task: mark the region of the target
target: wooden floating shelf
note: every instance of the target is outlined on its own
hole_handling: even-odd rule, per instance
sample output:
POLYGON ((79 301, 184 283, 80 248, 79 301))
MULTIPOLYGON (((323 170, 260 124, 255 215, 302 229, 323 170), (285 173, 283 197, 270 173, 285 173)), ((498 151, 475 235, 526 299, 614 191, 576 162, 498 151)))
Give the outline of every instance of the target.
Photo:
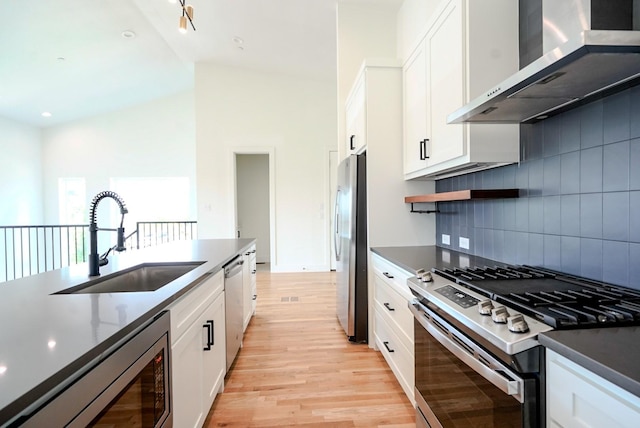
POLYGON ((476 199, 487 199, 510 198, 519 198, 519 189, 493 189, 491 190, 463 190, 430 194, 411 196, 405 197, 405 203, 420 203, 439 202, 456 201, 476 199))

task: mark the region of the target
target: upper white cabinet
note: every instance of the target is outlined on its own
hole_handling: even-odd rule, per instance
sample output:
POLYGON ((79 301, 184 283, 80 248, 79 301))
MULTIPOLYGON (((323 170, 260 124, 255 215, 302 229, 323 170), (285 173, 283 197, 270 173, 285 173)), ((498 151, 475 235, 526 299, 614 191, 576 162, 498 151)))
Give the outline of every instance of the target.
POLYGON ((519 161, 519 125, 457 124, 447 124, 446 116, 506 77, 518 70, 518 15, 517 2, 510 0, 491 0, 480 2, 468 0, 445 0, 437 10, 428 25, 424 35, 405 62, 403 67, 404 153, 404 166, 405 180, 423 177, 436 179, 519 161))
POLYGON ((353 154, 360 153, 366 145, 366 107, 365 84, 365 76, 364 72, 356 82, 346 101, 345 114, 346 136, 345 149, 347 156, 353 154))

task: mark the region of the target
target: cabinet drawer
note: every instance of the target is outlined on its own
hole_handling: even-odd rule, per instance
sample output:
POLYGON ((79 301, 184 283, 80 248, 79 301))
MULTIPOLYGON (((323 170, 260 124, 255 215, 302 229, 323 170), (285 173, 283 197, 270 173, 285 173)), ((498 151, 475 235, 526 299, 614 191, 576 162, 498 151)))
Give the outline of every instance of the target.
POLYGON ((382 278, 391 288, 401 295, 404 296, 407 301, 411 300, 413 296, 407 284, 406 283, 408 278, 414 275, 414 274, 407 271, 390 262, 374 253, 372 253, 371 258, 374 273, 382 278))
POLYGON ((560 427, 567 428, 578 427, 582 428, 593 427, 615 427, 626 428, 637 427, 640 420, 640 399, 570 360, 552 351, 547 350, 547 425, 551 427, 560 427))
POLYGON ((375 293, 375 302, 376 310, 380 311, 391 323, 396 325, 399 330, 405 338, 403 338, 408 347, 413 347, 413 338, 414 318, 408 307, 408 302, 406 298, 394 291, 378 274, 374 275, 375 293))
POLYGON ((224 273, 222 269, 216 273, 202 283, 191 290, 177 301, 171 304, 168 308, 171 314, 171 339, 173 345, 187 329, 199 316, 207 307, 224 289, 224 273))
POLYGON ((374 334, 376 344, 395 375, 398 381, 413 405, 415 405, 414 394, 414 358, 413 349, 408 350, 399 338, 394 334, 393 330, 381 315, 379 311, 375 311, 375 330, 374 334))

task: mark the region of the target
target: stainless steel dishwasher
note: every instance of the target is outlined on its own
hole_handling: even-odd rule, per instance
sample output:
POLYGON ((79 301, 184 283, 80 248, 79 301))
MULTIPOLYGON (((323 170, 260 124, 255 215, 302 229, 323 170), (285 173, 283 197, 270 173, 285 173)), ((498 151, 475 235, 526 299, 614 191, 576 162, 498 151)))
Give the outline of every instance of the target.
POLYGON ((226 335, 226 367, 228 372, 238 352, 242 342, 243 334, 243 265, 244 261, 239 255, 224 266, 225 282, 224 286, 225 290, 225 313, 226 335))

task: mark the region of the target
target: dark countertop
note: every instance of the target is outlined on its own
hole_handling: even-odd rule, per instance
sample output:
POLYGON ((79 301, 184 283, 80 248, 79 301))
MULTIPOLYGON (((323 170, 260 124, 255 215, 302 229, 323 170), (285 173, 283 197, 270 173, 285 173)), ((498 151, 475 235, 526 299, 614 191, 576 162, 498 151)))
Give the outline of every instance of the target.
MULTIPOLYGON (((618 328, 587 329, 551 331, 538 336, 540 344, 571 360, 618 386, 640 397, 640 366, 637 362, 640 358, 640 327, 622 327, 618 328)), ((412 273, 422 268, 429 269, 436 267, 461 267, 477 265, 482 266, 505 265, 498 262, 434 246, 417 246, 413 247, 376 247, 370 249, 376 254, 412 273)))
POLYGON ((150 248, 117 254, 109 258, 109 264, 100 268, 101 276, 146 262, 178 262, 201 261, 205 263, 154 292, 141 292, 86 294, 51 294, 88 281, 88 262, 0 284, 0 426, 6 422, 118 342, 141 326, 198 283, 196 280, 206 273, 217 271, 237 254, 243 252, 253 243, 254 239, 215 239, 213 240, 179 241, 150 248))
POLYGON ((505 264, 496 261, 435 246, 408 246, 406 247, 372 247, 371 251, 377 254, 400 267, 412 273, 416 273, 419 269, 430 269, 435 267, 444 268, 449 268, 473 266, 502 266, 505 264))
POLYGON ((541 344, 618 386, 639 397, 640 397, 640 366, 638 362, 640 358, 640 327, 620 327, 618 328, 611 328, 553 331, 539 335, 539 340, 541 344))

